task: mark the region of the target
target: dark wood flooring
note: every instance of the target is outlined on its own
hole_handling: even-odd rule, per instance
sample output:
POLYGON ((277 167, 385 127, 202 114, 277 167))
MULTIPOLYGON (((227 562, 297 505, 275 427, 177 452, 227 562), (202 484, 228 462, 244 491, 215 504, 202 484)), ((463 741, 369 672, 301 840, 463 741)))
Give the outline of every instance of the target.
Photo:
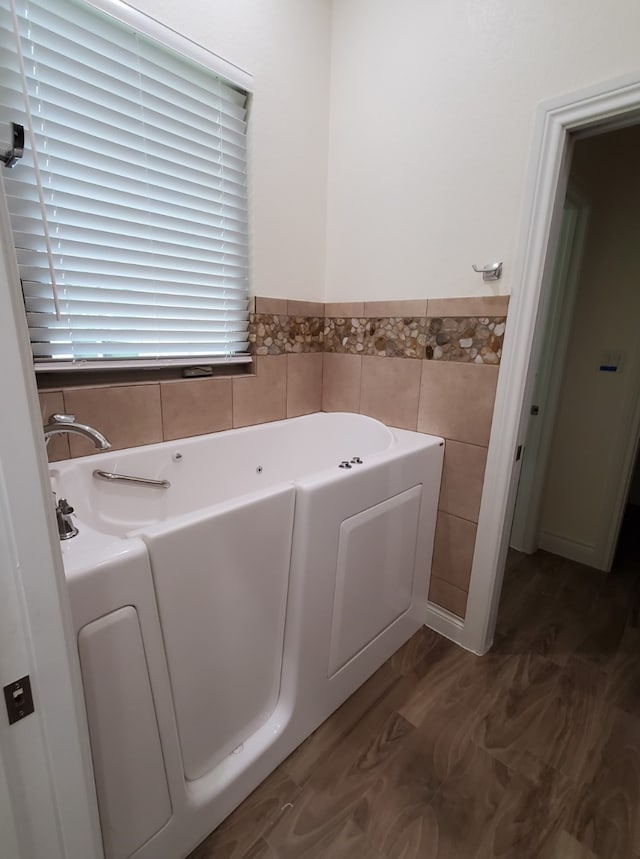
POLYGON ((475 657, 426 629, 415 636, 298 749, 193 853, 189 859, 497 859, 640 859, 640 547, 636 522, 635 539, 622 546, 615 573, 609 576, 541 551, 532 556, 510 553, 494 649, 483 658, 475 657))

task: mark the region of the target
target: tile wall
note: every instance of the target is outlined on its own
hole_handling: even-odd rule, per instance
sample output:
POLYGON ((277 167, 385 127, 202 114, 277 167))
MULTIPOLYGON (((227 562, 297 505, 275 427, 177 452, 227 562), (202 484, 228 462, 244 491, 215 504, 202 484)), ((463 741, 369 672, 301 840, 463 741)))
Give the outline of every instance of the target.
POLYGON ((480 298, 431 300, 423 302, 373 302, 325 305, 325 342, 323 388, 323 409, 327 411, 352 411, 368 414, 394 426, 443 436, 446 440, 444 471, 440 496, 429 600, 464 618, 469 583, 508 302, 508 297, 480 298), (385 339, 385 333, 395 326, 395 333, 385 339))
MULTIPOLYGON (((43 421, 54 412, 71 412, 81 421, 99 428, 117 449, 271 421, 319 411, 352 411, 371 415, 392 426, 441 435, 446 439, 445 465, 439 506, 430 595, 431 601, 464 618, 508 299, 504 297, 420 301, 328 303, 256 298, 250 329, 255 372, 227 378, 186 379, 162 382, 68 387, 40 392, 43 421)), ((94 453, 91 444, 79 436, 55 437, 49 444, 50 461, 94 453)))

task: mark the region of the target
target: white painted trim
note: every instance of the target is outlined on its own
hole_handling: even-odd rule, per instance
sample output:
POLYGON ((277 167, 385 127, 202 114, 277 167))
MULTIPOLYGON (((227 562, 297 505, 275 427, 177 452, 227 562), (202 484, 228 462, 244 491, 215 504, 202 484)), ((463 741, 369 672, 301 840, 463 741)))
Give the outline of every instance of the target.
POLYGON ((598 555, 595 544, 586 544, 549 531, 540 531, 539 538, 539 547, 546 551, 591 567, 599 568, 598 563, 598 555))
POLYGON ((89 5, 152 39, 156 42, 206 68, 227 82, 249 93, 254 91, 253 77, 251 73, 220 56, 150 16, 134 8, 121 0, 83 0, 89 5))
POLYGON ((640 73, 548 101, 539 107, 536 121, 524 207, 524 221, 515 258, 513 282, 516 286, 511 299, 495 405, 473 563, 463 645, 476 652, 485 652, 492 644, 514 507, 518 473, 515 458, 516 445, 523 444, 526 431, 526 417, 523 413, 532 384, 536 356, 532 354, 538 312, 548 299, 542 287, 549 282, 547 260, 553 256, 559 192, 566 177, 563 171, 570 132, 613 120, 640 110, 640 73))
POLYGON ((18 840, 16 823, 13 811, 13 805, 10 792, 2 756, 0 753, 0 831, 2 839, 2 847, 7 856, 13 859, 22 859, 18 840))
POLYGON ((0 401, 8 405, 0 422, 0 590, 4 596, 0 606, 0 667, 3 685, 28 673, 32 680, 36 712, 10 727, 3 717, 0 721, 0 753, 4 774, 10 790, 22 859, 100 859, 102 851, 78 661, 73 642, 73 634, 52 500, 36 387, 2 180, 0 176, 0 366, 0 401))
POLYGON ((456 615, 441 607, 434 603, 427 602, 419 614, 419 618, 424 625, 445 637, 455 643, 463 646, 464 630, 464 621, 456 615))

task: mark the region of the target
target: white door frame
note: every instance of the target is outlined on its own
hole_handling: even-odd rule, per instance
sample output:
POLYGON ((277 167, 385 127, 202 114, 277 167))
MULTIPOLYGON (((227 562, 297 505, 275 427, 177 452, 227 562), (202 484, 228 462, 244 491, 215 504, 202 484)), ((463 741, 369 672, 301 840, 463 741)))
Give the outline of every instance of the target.
POLYGON ((620 125, 637 123, 640 110, 640 72, 543 103, 538 108, 524 208, 524 220, 515 258, 513 281, 516 285, 511 299, 495 405, 469 592, 468 608, 461 644, 477 653, 485 653, 492 645, 521 463, 516 462, 516 451, 525 441, 528 417, 527 412, 541 344, 541 320, 549 300, 552 264, 557 246, 561 212, 567 181, 567 151, 570 133, 616 122, 620 125))
POLYGON ((559 243, 554 265, 548 315, 544 322, 544 338, 543 347, 536 373, 531 405, 541 406, 540 413, 529 418, 522 468, 518 485, 510 544, 515 549, 528 553, 534 552, 539 547, 539 528, 540 510, 557 409, 584 251, 589 211, 587 203, 575 189, 569 188, 564 202, 559 243))
POLYGON ((10 726, 4 708, 4 696, 0 696, 0 813, 2 837, 0 855, 20 859, 101 859, 102 850, 80 675, 56 526, 34 375, 3 188, 0 175, 0 400, 3 405, 0 436, 0 685, 6 685, 28 674, 32 682, 35 712, 10 726))

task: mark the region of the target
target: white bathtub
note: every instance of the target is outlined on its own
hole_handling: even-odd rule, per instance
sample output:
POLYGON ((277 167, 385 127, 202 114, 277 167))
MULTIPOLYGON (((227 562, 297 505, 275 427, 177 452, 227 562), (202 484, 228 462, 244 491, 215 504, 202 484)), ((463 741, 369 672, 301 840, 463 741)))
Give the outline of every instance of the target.
POLYGON ((79 535, 61 544, 80 656, 106 859, 178 859, 187 855, 279 763, 419 628, 418 611, 426 603, 443 456, 442 439, 387 427, 368 417, 349 414, 316 414, 285 421, 58 463, 50 468, 53 490, 74 506, 79 535), (94 469, 170 482, 167 488, 108 482, 93 477, 94 469), (340 462, 362 459, 342 469, 340 462))

